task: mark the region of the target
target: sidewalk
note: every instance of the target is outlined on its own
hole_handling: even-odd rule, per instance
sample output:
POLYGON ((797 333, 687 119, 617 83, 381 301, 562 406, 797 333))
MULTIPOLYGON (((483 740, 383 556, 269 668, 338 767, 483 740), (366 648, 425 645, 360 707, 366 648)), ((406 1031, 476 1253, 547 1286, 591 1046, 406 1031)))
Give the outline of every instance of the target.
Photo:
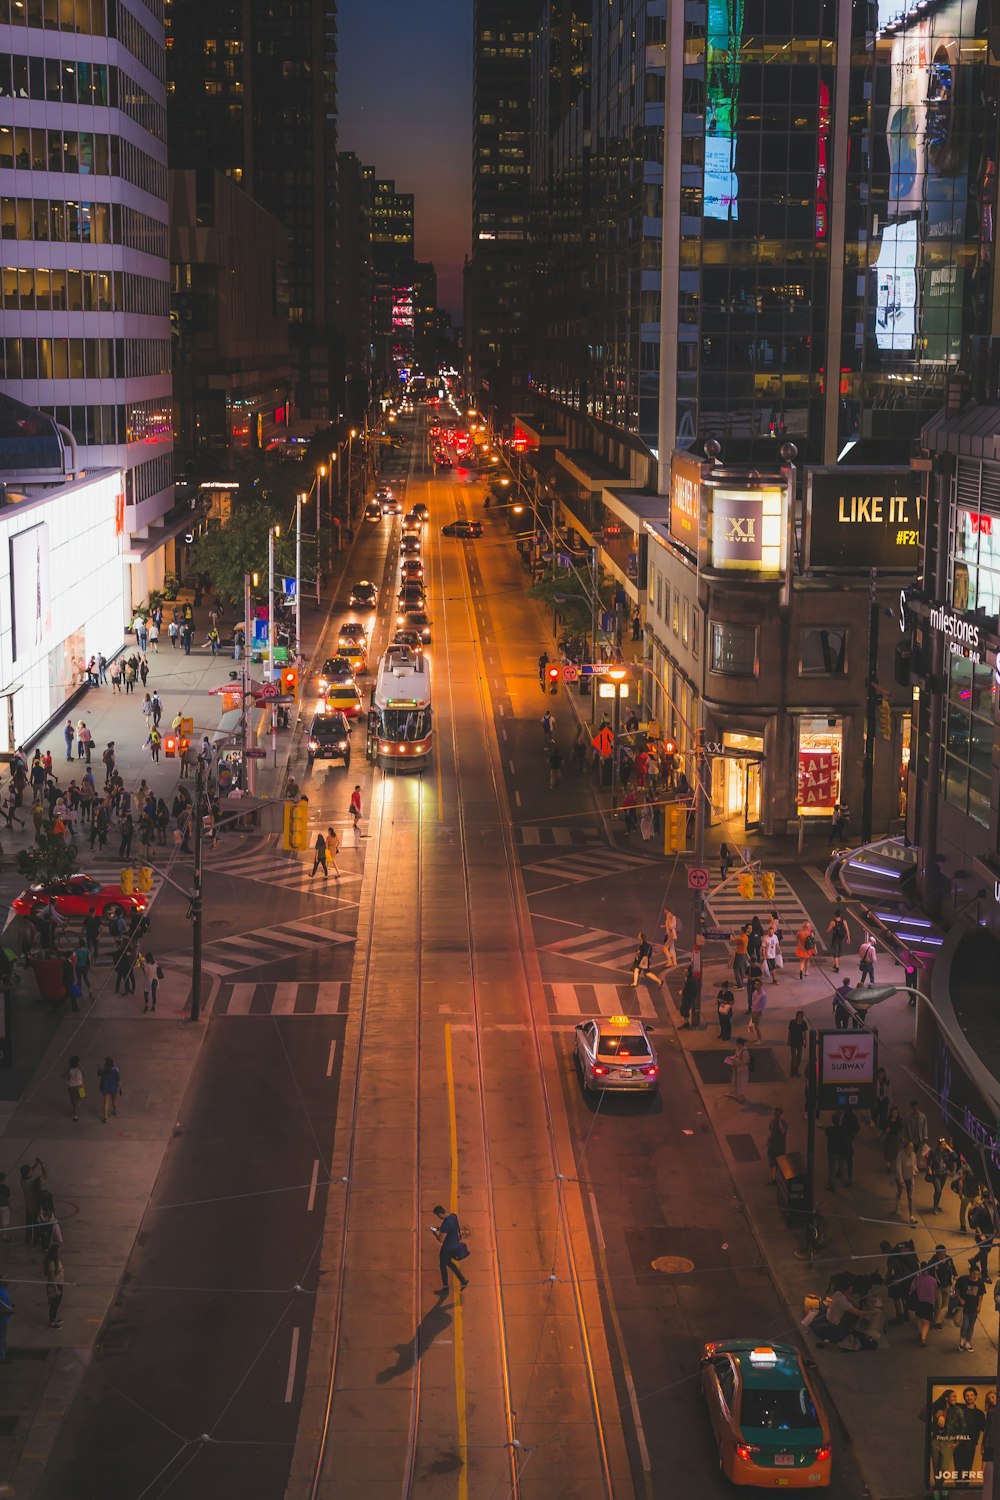
MULTIPOLYGON (((824 1293, 831 1274, 846 1269, 861 1273, 886 1270, 879 1242, 912 1239, 922 1261, 943 1243, 962 1275, 974 1248, 973 1237, 958 1230, 958 1198, 945 1188, 939 1216, 932 1213, 932 1188, 919 1176, 915 1189, 916 1228, 894 1211, 895 1189, 886 1171, 880 1137, 860 1110, 862 1129, 856 1142, 853 1185, 828 1192, 823 1117, 816 1124, 816 1203, 825 1220, 826 1244, 812 1268, 795 1254, 802 1247, 802 1231, 788 1229, 776 1205, 776 1188, 769 1185, 765 1146, 768 1119, 776 1104, 783 1106, 789 1126, 788 1150, 806 1155, 806 1125, 802 1080, 789 1078, 786 1023, 800 1006, 813 1028, 832 1029, 831 995, 842 977, 858 980, 855 958, 842 960, 841 975, 834 975, 831 960, 824 956, 800 982, 793 942, 785 934, 785 968, 777 985, 769 987, 763 1039, 744 1105, 728 1097, 729 1069, 722 1063, 732 1045, 718 1040, 714 997, 729 968, 721 959, 721 945, 710 945, 703 986, 703 1030, 677 1032, 660 1047, 681 1050, 703 1100, 705 1113, 728 1159, 740 1202, 762 1247, 790 1314, 785 1329, 760 1329, 761 1337, 802 1341, 817 1367, 843 1425, 834 1440, 850 1442, 874 1500, 915 1500, 926 1493, 923 1471, 925 1382, 930 1375, 960 1386, 996 1374, 999 1319, 987 1293, 972 1355, 958 1351, 958 1333, 949 1321, 930 1333, 927 1349, 920 1349, 914 1321, 888 1328, 877 1353, 849 1355, 832 1346, 822 1350, 799 1327, 806 1293, 824 1293)), ((913 1046, 913 1012, 902 994, 876 1004, 868 1019, 879 1035, 879 1062, 890 1074, 893 1101, 904 1114, 915 1097, 928 1117, 931 1140, 940 1132, 930 1087, 918 1074, 913 1046)), ((880 957, 878 982, 889 984, 903 975, 884 954, 880 957)), ((675 970, 666 981, 675 1015, 683 971, 675 970)), ((746 1003, 738 991, 733 1036, 740 1036, 746 1003)))
MULTIPOLYGON (((162 951, 165 973, 156 1015, 143 1015, 141 1002, 116 997, 106 953, 92 974, 95 1000, 78 1014, 52 1014, 33 997, 33 979, 24 977, 14 1004, 15 1047, 34 1030, 35 1062, 28 1082, 18 1074, 19 1102, 0 1107, 1 1163, 11 1190, 11 1242, 3 1245, 0 1271, 7 1276, 14 1305, 0 1419, 0 1475, 15 1487, 19 1500, 31 1500, 64 1417, 101 1336, 105 1351, 130 1333, 109 1316, 169 1141, 185 1127, 180 1111, 207 1027, 183 1025, 189 992, 185 945, 162 951), (24 1246, 19 1167, 43 1159, 64 1235, 65 1293, 60 1330, 49 1330, 41 1252, 24 1246), (123 1073, 118 1117, 102 1124, 96 1069, 109 1053, 123 1073), (71 1053, 80 1054, 87 1094, 73 1123, 63 1077, 71 1053)), ((170 804, 179 778, 179 761, 162 759, 155 765, 142 747, 146 734, 139 684, 134 695, 114 694, 110 686, 89 690, 71 711, 74 725, 82 718, 94 733, 95 782, 103 786, 102 750, 113 739, 125 784, 136 788, 142 778, 170 804)), ((164 705, 163 729, 178 711, 194 719, 195 742, 217 730, 222 705, 207 692, 242 667, 228 654, 193 649, 189 658, 165 640, 150 660, 149 690, 158 689, 164 705)), ((258 761, 258 794, 279 793, 298 728, 278 733, 276 762, 258 761)), ((4 836, 0 872, 3 899, 23 884, 13 865, 15 851, 33 841, 30 819, 26 830, 4 836)), ((321 609, 303 612, 303 652, 308 666, 323 637, 329 610, 325 599, 321 609)), ((113 831, 103 858, 91 858, 89 847, 81 846, 79 865, 115 880, 120 863, 113 831)), ((55 774, 63 781, 82 773, 84 762, 67 763, 60 725, 41 742, 52 749, 55 774)), ((351 553, 338 555, 326 596, 335 599, 351 553)), ((199 611, 195 640, 204 640, 203 611, 199 611)))

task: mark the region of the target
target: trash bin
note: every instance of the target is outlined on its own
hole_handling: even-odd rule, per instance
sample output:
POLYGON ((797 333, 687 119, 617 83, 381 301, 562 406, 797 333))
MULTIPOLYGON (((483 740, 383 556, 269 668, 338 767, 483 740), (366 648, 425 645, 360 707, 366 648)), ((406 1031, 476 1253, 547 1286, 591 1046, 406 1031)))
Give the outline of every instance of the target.
POLYGON ((578 680, 578 689, 580 697, 590 697, 592 692, 592 677, 582 675, 578 680))
POLYGON ((804 1213, 808 1205, 808 1185, 806 1164, 800 1153, 790 1153, 777 1158, 777 1176, 778 1206, 790 1226, 801 1226, 804 1213))

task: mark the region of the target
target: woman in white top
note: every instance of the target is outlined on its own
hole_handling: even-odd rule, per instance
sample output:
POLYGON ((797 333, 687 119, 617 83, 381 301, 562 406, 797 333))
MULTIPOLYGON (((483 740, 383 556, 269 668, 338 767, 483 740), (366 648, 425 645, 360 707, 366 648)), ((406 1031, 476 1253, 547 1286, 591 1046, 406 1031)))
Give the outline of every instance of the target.
POLYGON ((78 1111, 80 1099, 84 1096, 84 1083, 80 1060, 77 1055, 72 1055, 69 1060, 66 1076, 67 1090, 73 1121, 79 1120, 78 1111))

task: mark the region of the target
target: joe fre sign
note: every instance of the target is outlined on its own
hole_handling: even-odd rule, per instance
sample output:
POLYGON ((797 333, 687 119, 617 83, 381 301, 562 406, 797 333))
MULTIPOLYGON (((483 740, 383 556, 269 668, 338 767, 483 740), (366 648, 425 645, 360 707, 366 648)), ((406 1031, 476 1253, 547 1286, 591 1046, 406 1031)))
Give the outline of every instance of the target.
POLYGON ((853 1031, 827 1031, 820 1033, 818 1109, 835 1109, 846 1104, 868 1108, 874 1100, 874 1085, 877 1062, 877 1039, 871 1032, 853 1031))

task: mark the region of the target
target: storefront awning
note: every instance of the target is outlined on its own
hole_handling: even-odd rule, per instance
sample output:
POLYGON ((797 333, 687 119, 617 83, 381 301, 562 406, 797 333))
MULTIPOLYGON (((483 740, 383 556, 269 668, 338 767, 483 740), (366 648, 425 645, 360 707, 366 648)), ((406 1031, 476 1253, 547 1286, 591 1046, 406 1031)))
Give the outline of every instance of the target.
POLYGON ((983 461, 1000 461, 1000 405, 973 403, 960 412, 940 411, 921 430, 921 446, 932 451, 983 461))

